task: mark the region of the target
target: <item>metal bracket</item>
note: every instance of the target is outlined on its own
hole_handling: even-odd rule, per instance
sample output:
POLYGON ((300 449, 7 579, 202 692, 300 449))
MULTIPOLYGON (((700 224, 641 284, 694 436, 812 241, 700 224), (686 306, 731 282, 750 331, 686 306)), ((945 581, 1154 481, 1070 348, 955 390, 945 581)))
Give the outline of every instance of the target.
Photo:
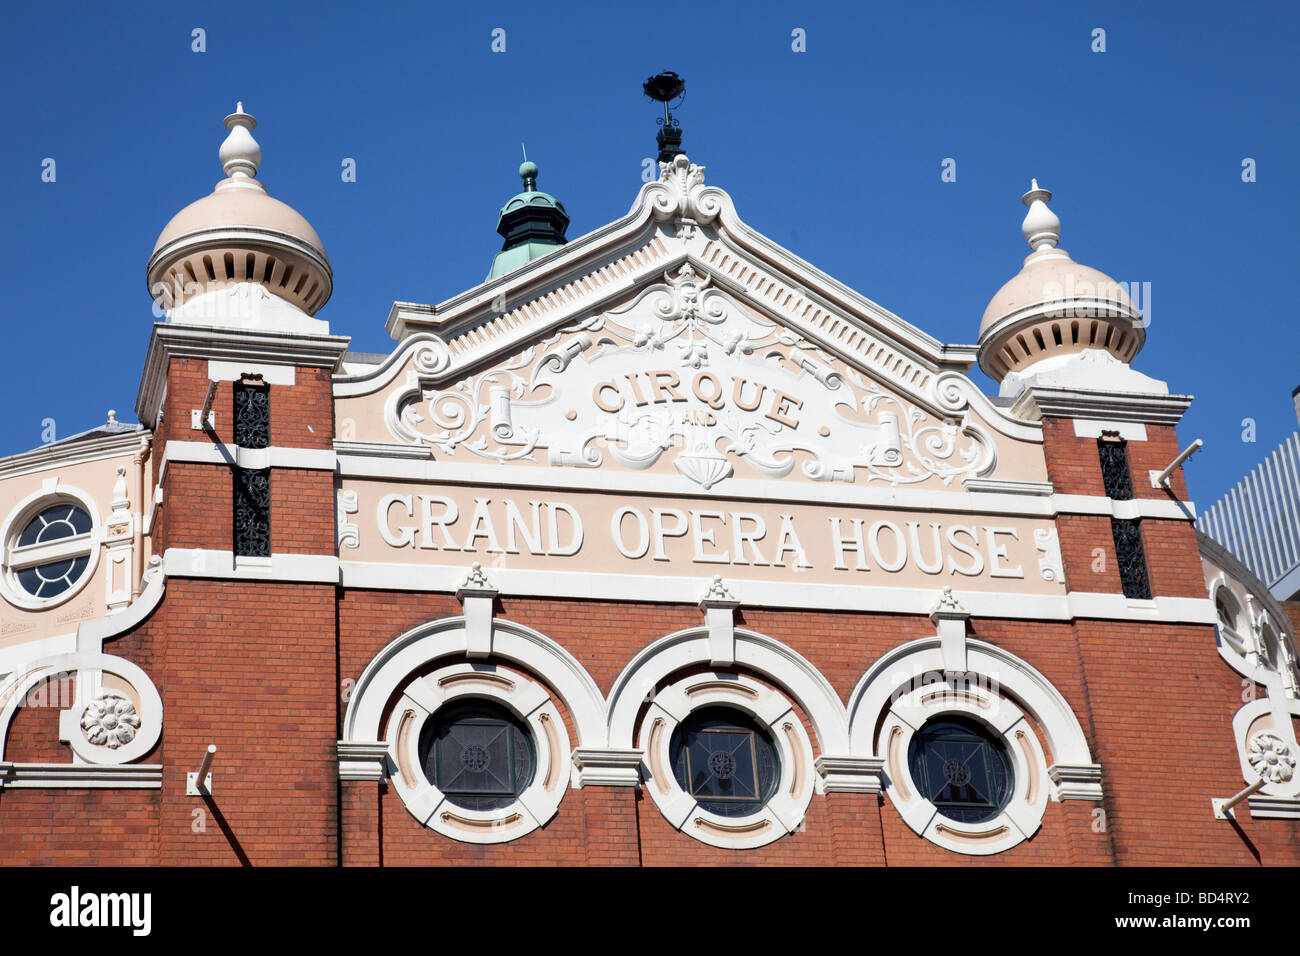
POLYGON ((1235 819, 1233 808, 1238 804, 1260 790, 1267 783, 1262 777, 1242 791, 1230 798, 1212 798, 1212 806, 1215 819, 1224 820, 1235 819))
POLYGON ((1196 439, 1169 464, 1163 471, 1157 472, 1153 470, 1149 472, 1152 488, 1159 488, 1167 486, 1172 473, 1192 455, 1202 447, 1204 442, 1200 439, 1196 439))
POLYGON ((200 769, 196 771, 187 772, 186 796, 207 796, 212 794, 212 777, 210 769, 213 758, 217 750, 216 745, 209 745, 205 753, 200 769))
POLYGON ((212 409, 218 382, 214 380, 210 380, 208 389, 202 409, 191 409, 191 426, 193 430, 215 431, 215 413, 212 409))

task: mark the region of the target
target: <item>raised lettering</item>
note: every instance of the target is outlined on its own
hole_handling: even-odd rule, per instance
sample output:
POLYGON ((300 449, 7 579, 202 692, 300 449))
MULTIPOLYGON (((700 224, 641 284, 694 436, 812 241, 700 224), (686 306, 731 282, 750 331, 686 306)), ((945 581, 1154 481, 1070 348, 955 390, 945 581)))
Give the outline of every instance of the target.
POLYGON ((658 403, 669 401, 682 402, 688 400, 675 390, 680 384, 680 380, 676 372, 671 370, 660 370, 647 373, 651 386, 653 396, 651 401, 658 403))
POLYGON ((901 570, 907 562, 907 552, 906 541, 900 528, 896 525, 887 521, 879 521, 872 526, 868 533, 868 544, 873 559, 884 571, 895 572, 901 570), (879 533, 886 528, 894 535, 896 551, 894 560, 887 562, 882 555, 880 550, 879 533))
POLYGON ((782 558, 786 552, 793 552, 796 556, 795 566, 801 568, 809 568, 813 566, 806 560, 806 554, 801 544, 794 527, 792 515, 781 514, 782 523, 778 539, 778 549, 773 565, 780 567, 785 567, 782 558))
POLYGON ((774 388, 772 405, 765 417, 779 424, 785 425, 793 429, 798 427, 798 420, 791 414, 802 407, 803 401, 774 388))
POLYGON ((413 503, 410 495, 390 494, 380 499, 377 508, 377 522, 381 537, 390 546, 400 548, 414 545, 415 527, 406 525, 398 527, 395 534, 390 524, 390 511, 393 504, 403 504, 407 518, 413 518, 413 503))
POLYGON ((740 409, 746 411, 755 411, 761 404, 767 386, 760 383, 749 383, 747 379, 742 377, 733 378, 732 402, 740 409), (754 384, 756 388, 755 395, 752 404, 744 402, 742 395, 743 387, 747 384, 754 384))
POLYGON ((496 535, 489 509, 490 499, 482 498, 475 498, 475 509, 472 517, 470 529, 463 550, 468 551, 475 551, 475 541, 479 538, 487 539, 489 546, 486 550, 490 553, 503 553, 496 535))
POLYGON ((936 522, 931 522, 934 562, 930 563, 925 561, 919 538, 920 522, 907 522, 914 561, 916 565, 924 574, 938 574, 943 570, 944 559, 940 539, 941 525, 936 522))
POLYGON ((747 543, 753 554, 753 566, 766 566, 769 564, 762 556, 756 543, 766 536, 766 525, 764 519, 758 514, 731 512, 730 516, 733 530, 733 563, 743 565, 752 563, 746 559, 745 548, 747 543), (752 522, 755 529, 751 532, 743 531, 743 524, 746 520, 752 522))
POLYGON ((946 536, 949 544, 958 551, 972 559, 972 564, 967 567, 959 567, 954 559, 950 554, 948 561, 949 574, 959 574, 967 576, 978 576, 984 571, 984 560, 978 549, 979 544, 977 531, 975 527, 955 525, 947 530, 946 536), (970 536, 973 546, 964 544, 956 539, 957 533, 964 533, 970 536))
POLYGON ((706 543, 716 547, 715 533, 712 529, 705 531, 702 526, 702 521, 707 518, 721 521, 725 524, 726 518, 725 514, 720 512, 692 510, 691 515, 694 549, 693 561, 699 563, 730 563, 730 553, 725 551, 720 554, 706 554, 703 547, 706 543))
POLYGON ((449 498, 438 496, 418 495, 421 502, 421 540, 420 547, 424 549, 435 549, 439 547, 433 540, 433 529, 436 525, 441 531, 443 550, 459 550, 447 529, 447 525, 455 522, 460 514, 457 505, 449 498), (444 512, 439 516, 434 516, 433 509, 435 505, 441 505, 444 512))
POLYGON ((648 525, 644 515, 635 508, 625 506, 619 509, 614 513, 611 523, 611 531, 617 548, 624 557, 632 559, 638 559, 644 557, 649 550, 650 536, 648 525), (632 549, 627 548, 622 532, 623 518, 630 515, 636 520, 639 531, 639 542, 636 548, 632 549))
POLYGON ((713 373, 708 371, 702 371, 695 376, 692 385, 692 391, 696 398, 716 410, 724 407, 725 403, 723 397, 723 386, 720 379, 713 373), (702 383, 710 383, 708 395, 703 394, 701 387, 702 383))
POLYGON ((579 514, 570 506, 561 502, 550 502, 546 504, 547 510, 550 549, 547 553, 553 556, 569 556, 577 553, 582 546, 584 535, 582 523, 579 514), (559 545, 560 536, 557 515, 562 512, 569 517, 571 525, 571 540, 565 545, 559 545))
POLYGON ((517 544, 516 531, 522 536, 530 554, 534 555, 543 553, 541 541, 540 502, 530 500, 531 518, 531 525, 525 524, 525 519, 513 499, 505 499, 505 506, 507 525, 507 553, 520 554, 517 544))
POLYGON ((1020 564, 1013 568, 1002 567, 999 559, 1007 557, 1007 545, 997 545, 996 534, 1009 534, 1013 539, 1018 541, 1018 532, 1013 528, 984 526, 984 530, 987 536, 988 563, 990 570, 990 577, 1001 578, 1023 578, 1024 574, 1020 564))
POLYGON ((865 549, 862 536, 863 520, 858 518, 850 519, 853 531, 851 536, 846 537, 842 534, 841 525, 841 520, 838 516, 830 518, 832 541, 835 547, 836 557, 835 569, 844 570, 848 569, 844 559, 845 550, 854 551, 857 555, 856 565, 858 570, 869 571, 866 560, 865 549))
POLYGON ((601 382, 593 390, 593 402, 602 410, 609 413, 615 413, 621 410, 625 402, 624 396, 612 382, 601 382), (602 395, 605 390, 614 391, 618 404, 606 405, 602 395))
POLYGON ((652 523, 653 527, 655 550, 652 560, 663 561, 669 560, 664 548, 664 537, 681 537, 687 533, 688 525, 687 515, 683 511, 676 509, 669 509, 651 508, 652 523), (670 530, 664 527, 664 516, 670 516, 676 519, 676 526, 670 530))

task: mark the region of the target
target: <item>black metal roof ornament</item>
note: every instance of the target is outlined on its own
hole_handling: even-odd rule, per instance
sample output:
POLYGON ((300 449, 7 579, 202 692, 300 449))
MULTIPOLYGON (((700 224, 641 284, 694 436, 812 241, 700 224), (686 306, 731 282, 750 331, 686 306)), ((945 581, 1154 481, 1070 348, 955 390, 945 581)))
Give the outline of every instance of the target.
POLYGON ((643 85, 643 91, 648 98, 664 104, 664 116, 657 121, 660 128, 656 138, 659 147, 658 162, 671 162, 674 157, 685 152, 681 149, 682 137, 682 129, 670 110, 679 107, 684 96, 685 82, 674 72, 663 72, 647 79, 643 85))

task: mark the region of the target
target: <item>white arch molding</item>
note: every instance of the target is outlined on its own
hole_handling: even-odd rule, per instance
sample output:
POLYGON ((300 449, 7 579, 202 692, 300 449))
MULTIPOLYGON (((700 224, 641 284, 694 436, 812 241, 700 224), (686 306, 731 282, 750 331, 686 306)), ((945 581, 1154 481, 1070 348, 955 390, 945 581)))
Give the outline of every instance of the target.
MULTIPOLYGON (((850 753, 846 710, 834 688, 809 661, 783 643, 758 633, 736 628, 730 657, 735 666, 750 670, 770 680, 787 691, 810 719, 821 753, 839 755, 850 753)), ((717 649, 711 644, 709 627, 701 626, 676 632, 653 642, 636 655, 614 682, 609 698, 608 713, 608 737, 611 748, 633 749, 637 726, 637 716, 642 704, 654 697, 661 683, 672 674, 684 668, 700 664, 718 666, 717 649)))
MULTIPOLYGON (((360 757, 363 748, 382 744, 381 725, 384 706, 398 688, 409 682, 411 673, 442 657, 469 655, 469 639, 465 616, 453 616, 419 625, 390 642, 367 665, 356 684, 346 710, 339 747, 341 756, 350 751, 360 757)), ((574 723, 580 748, 603 748, 606 743, 604 696, 580 662, 553 640, 526 626, 501 619, 492 619, 489 656, 514 663, 553 688, 574 723)), ((352 779, 373 779, 369 774, 362 773, 352 779)), ((372 750, 365 756, 376 757, 372 750)))
POLYGON ((502 843, 523 837, 553 818, 568 786, 569 738, 549 691, 536 682, 490 663, 454 663, 407 682, 385 738, 397 768, 391 782, 408 810, 422 825, 460 842, 483 844, 502 843), (494 701, 527 726, 536 758, 533 778, 508 805, 492 810, 471 809, 457 804, 455 799, 444 794, 425 776, 419 743, 424 727, 446 705, 471 698, 494 701))
POLYGON ((124 765, 135 761, 149 753, 160 738, 162 728, 163 704, 157 688, 143 669, 129 660, 97 651, 88 651, 56 655, 31 662, 3 685, 4 702, 0 709, 0 762, 4 757, 11 723, 30 691, 43 682, 76 672, 74 699, 70 707, 59 712, 59 732, 61 741, 66 742, 79 760, 86 764, 103 766, 124 765), (120 745, 102 746, 91 744, 82 729, 81 722, 88 706, 105 695, 121 697, 129 700, 139 720, 138 730, 129 741, 120 745), (105 682, 104 674, 114 675, 118 682, 105 682))
POLYGON ((885 770, 885 791, 911 829, 937 844, 962 853, 982 855, 1004 851, 1033 835, 1039 826, 1048 799, 1101 799, 1100 766, 1094 762, 1084 733, 1067 701, 1040 672, 1008 651, 978 640, 966 639, 966 671, 957 672, 947 669, 939 635, 908 642, 883 655, 862 678, 851 696, 848 711, 852 753, 879 759, 885 770), (907 747, 913 734, 929 719, 946 714, 976 718, 1002 740, 1015 767, 1016 784, 1009 805, 995 820, 983 825, 965 825, 946 820, 921 796, 907 766, 907 747), (1044 734, 1054 761, 1050 767, 1025 716, 1044 734))
POLYGON ((678 681, 656 693, 640 724, 648 775, 646 789, 670 825, 705 844, 731 849, 747 849, 766 845, 799 828, 814 791, 816 774, 809 740, 787 697, 748 677, 706 671, 678 681), (736 817, 721 816, 703 808, 697 799, 685 790, 672 769, 671 739, 692 712, 713 706, 721 706, 742 712, 765 728, 778 754, 779 779, 773 792, 747 815, 736 817))

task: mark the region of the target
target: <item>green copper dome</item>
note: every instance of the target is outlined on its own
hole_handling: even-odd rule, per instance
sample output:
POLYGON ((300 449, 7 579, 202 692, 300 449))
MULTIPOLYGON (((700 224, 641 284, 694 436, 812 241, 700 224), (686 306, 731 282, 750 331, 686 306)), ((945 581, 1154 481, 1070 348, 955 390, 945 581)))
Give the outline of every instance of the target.
POLYGON ((562 204, 554 196, 536 189, 537 165, 526 160, 519 168, 519 174, 524 183, 524 191, 511 198, 501 209, 497 229, 504 238, 502 250, 495 258, 487 278, 492 279, 516 269, 564 244, 569 217, 562 204))

